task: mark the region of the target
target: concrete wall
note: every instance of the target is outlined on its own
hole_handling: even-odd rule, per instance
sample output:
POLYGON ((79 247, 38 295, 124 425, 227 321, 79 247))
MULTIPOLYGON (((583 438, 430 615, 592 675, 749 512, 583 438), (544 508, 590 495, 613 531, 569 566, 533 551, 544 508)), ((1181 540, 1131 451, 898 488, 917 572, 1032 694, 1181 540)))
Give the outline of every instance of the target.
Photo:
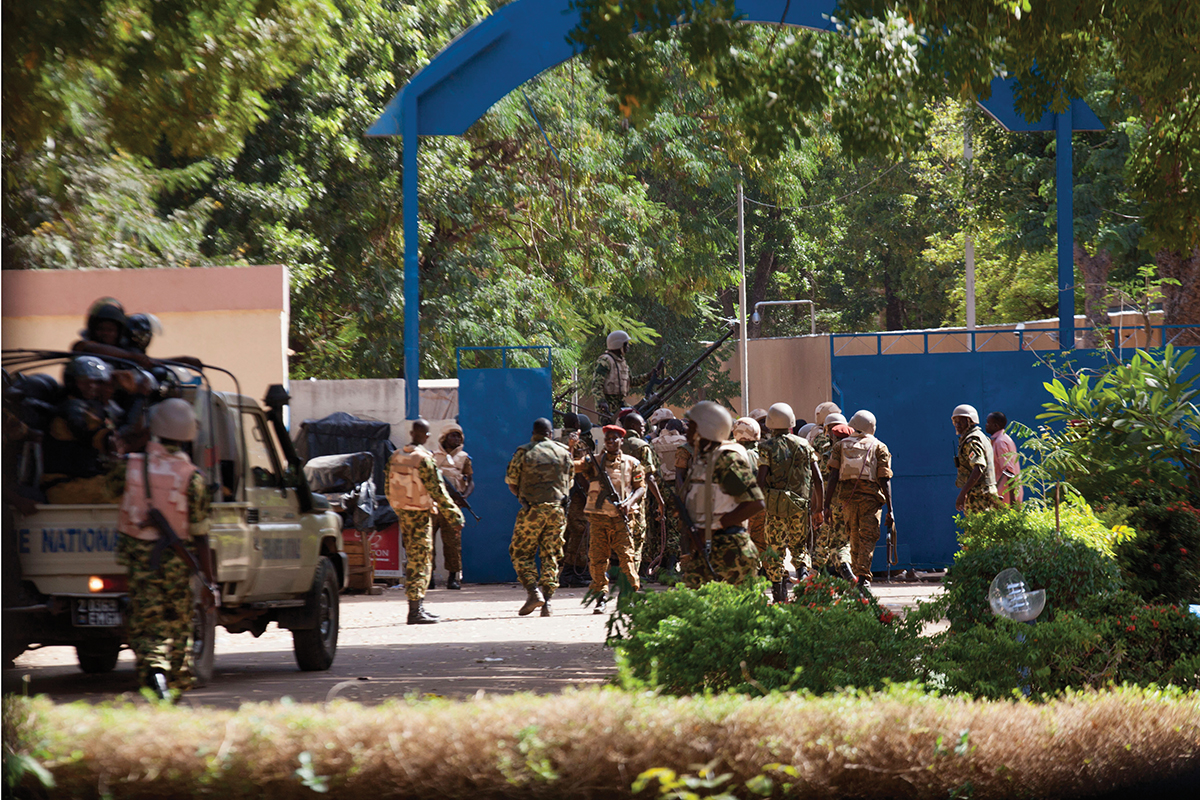
MULTIPOLYGON (((829 337, 824 335, 790 338, 775 338, 753 339, 749 341, 749 403, 746 409, 767 408, 776 402, 785 402, 792 406, 798 418, 812 421, 813 411, 817 405, 831 398, 830 350, 829 337)), ((734 383, 740 382, 740 367, 736 358, 724 365, 734 383)), ((740 395, 730 400, 735 416, 740 416, 742 407, 740 395)))
MULTIPOLYGON (((85 326, 85 315, 92 301, 105 295, 118 298, 128 313, 155 313, 165 330, 153 340, 148 353, 155 357, 190 355, 230 371, 240 380, 242 392, 261 400, 269 385, 287 380, 288 274, 282 265, 253 267, 107 270, 5 270, 0 274, 3 349, 68 350, 85 326)), ((233 382, 218 373, 209 375, 216 389, 233 390, 233 382)))

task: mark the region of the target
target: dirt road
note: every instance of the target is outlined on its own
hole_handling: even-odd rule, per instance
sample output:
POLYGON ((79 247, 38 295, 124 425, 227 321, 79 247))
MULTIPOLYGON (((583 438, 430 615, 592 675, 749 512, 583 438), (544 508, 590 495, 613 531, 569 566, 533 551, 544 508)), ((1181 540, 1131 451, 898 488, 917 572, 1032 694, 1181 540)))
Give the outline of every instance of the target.
MULTIPOLYGON (((528 691, 551 694, 569 686, 603 683, 615 674, 613 651, 604 646, 606 617, 581 606, 583 589, 563 589, 555 596, 553 617, 516 615, 525 593, 516 585, 467 585, 460 591, 432 590, 427 597, 427 607, 444 618, 438 625, 406 626, 407 605, 402 588, 388 589, 380 596, 342 595, 339 648, 332 668, 325 672, 299 672, 292 654, 291 634, 273 625, 259 638, 217 630, 215 678, 209 686, 185 694, 187 703, 234 708, 243 702, 278 700, 285 696, 301 702, 322 702, 334 696, 370 703, 410 694, 460 697, 477 694, 528 691)), ((132 653, 123 651, 115 671, 104 675, 86 675, 79 671, 72 648, 47 648, 23 654, 3 676, 4 692, 45 693, 60 701, 83 700, 98 702, 137 692, 132 653)), ((940 591, 938 584, 875 584, 881 602, 897 610, 940 591)))

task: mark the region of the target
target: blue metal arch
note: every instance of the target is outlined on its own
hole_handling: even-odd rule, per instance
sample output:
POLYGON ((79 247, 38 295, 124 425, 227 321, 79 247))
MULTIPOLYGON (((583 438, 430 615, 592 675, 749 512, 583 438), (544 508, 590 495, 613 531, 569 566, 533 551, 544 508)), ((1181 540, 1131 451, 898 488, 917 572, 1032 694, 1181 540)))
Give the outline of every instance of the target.
MULTIPOLYGON (((404 297, 404 367, 407 419, 416 418, 419 406, 419 364, 418 179, 417 152, 419 135, 461 135, 506 94, 545 70, 561 64, 579 52, 566 35, 579 24, 579 13, 570 7, 570 0, 515 0, 460 34, 409 80, 365 134, 369 136, 403 136, 404 297)), ((1072 251, 1071 131, 1102 129, 1103 125, 1082 101, 1074 100, 1063 114, 1048 112, 1036 123, 1029 123, 1014 109, 1012 80, 994 80, 990 99, 980 104, 1008 130, 1054 130, 1057 134, 1057 182, 1060 340, 1069 348, 1074 344, 1073 256, 1072 251)), ((838 8, 835 0, 736 0, 736 10, 748 23, 784 24, 824 31, 834 30, 830 18, 838 8)))

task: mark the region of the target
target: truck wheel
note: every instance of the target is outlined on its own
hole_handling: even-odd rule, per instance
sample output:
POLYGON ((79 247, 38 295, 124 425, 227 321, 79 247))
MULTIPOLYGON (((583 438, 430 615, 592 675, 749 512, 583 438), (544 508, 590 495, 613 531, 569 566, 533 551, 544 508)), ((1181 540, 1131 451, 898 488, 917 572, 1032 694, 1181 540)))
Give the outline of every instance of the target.
POLYGON ((336 573, 331 561, 323 555, 318 562, 312 590, 307 599, 305 608, 316 624, 311 628, 292 631, 294 653, 299 667, 305 671, 327 670, 332 664, 336 651, 339 627, 339 590, 336 573))
POLYGON ((199 601, 200 592, 202 588, 198 577, 192 576, 193 605, 192 658, 191 672, 197 686, 203 686, 210 682, 213 676, 215 655, 215 638, 217 611, 214 607, 205 609, 199 601))
POLYGON ((119 640, 110 642, 95 642, 76 646, 76 652, 79 665, 82 671, 89 674, 98 674, 111 672, 115 668, 122 644, 119 640))

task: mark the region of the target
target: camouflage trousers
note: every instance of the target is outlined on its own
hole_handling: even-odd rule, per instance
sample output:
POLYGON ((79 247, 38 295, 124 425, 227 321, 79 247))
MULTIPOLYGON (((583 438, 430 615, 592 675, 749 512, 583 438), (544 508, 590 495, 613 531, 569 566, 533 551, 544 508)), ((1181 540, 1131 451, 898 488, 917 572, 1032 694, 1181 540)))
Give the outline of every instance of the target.
POLYGON ((563 561, 566 565, 578 568, 586 567, 588 563, 588 520, 585 512, 586 502, 586 494, 576 491, 571 493, 570 500, 566 514, 566 528, 563 561))
POLYGON ((768 549, 768 543, 766 533, 766 513, 764 509, 747 520, 747 531, 751 541, 759 552, 760 558, 764 557, 768 549))
POLYGON ((138 678, 142 685, 148 685, 151 670, 160 670, 166 675, 169 688, 188 689, 193 685, 192 662, 192 640, 194 605, 191 590, 189 566, 169 547, 163 552, 160 561, 161 570, 152 569, 150 562, 155 542, 147 542, 122 534, 117 540, 117 560, 129 570, 129 607, 128 622, 129 644, 136 657, 138 678))
POLYGON ((977 484, 968 494, 964 503, 964 514, 969 515, 975 513, 1001 508, 1003 505, 998 494, 993 493, 981 490, 977 484))
POLYGON ((607 592, 608 584, 607 570, 611 553, 616 553, 621 570, 636 589, 640 589, 640 582, 635 565, 635 554, 632 540, 620 517, 600 514, 589 514, 590 531, 589 564, 591 579, 589 591, 596 592, 607 592))
POLYGON ((435 514, 432 518, 431 547, 431 572, 433 565, 433 555, 436 551, 434 542, 440 534, 442 540, 443 556, 443 566, 449 573, 462 572, 462 534, 463 526, 454 524, 440 514, 435 514))
POLYGON ((850 542, 840 501, 835 501, 831 506, 831 513, 822 526, 816 529, 813 537, 814 547, 805 560, 809 567, 820 570, 829 565, 851 564, 851 553, 850 542))
POLYGON ((405 553, 405 586, 406 596, 409 601, 421 600, 425 595, 432 572, 433 553, 432 532, 432 512, 425 510, 412 510, 400 509, 394 511, 397 514, 402 543, 405 553))
POLYGON ((835 498, 834 505, 841 504, 850 544, 850 564, 854 575, 860 579, 870 580, 873 554, 880 537, 882 514, 882 501, 872 494, 857 494, 839 501, 835 498))
POLYGON ((791 551, 794 566, 799 567, 806 559, 807 552, 808 512, 805 512, 791 516, 766 515, 765 533, 768 549, 762 560, 769 581, 778 582, 783 579, 783 563, 787 550, 791 551))
POLYGON ((708 554, 708 564, 699 553, 692 553, 681 558, 684 584, 687 588, 695 589, 707 582, 719 580, 736 585, 755 578, 759 567, 759 554, 745 529, 739 526, 714 531, 708 554), (708 570, 710 563, 713 571, 708 570))
POLYGON ((559 586, 559 562, 563 551, 566 514, 558 503, 543 503, 520 509, 517 514, 509 553, 519 581, 526 590, 531 590, 540 586, 547 600, 559 586), (541 572, 540 579, 535 559, 540 550, 541 572))

